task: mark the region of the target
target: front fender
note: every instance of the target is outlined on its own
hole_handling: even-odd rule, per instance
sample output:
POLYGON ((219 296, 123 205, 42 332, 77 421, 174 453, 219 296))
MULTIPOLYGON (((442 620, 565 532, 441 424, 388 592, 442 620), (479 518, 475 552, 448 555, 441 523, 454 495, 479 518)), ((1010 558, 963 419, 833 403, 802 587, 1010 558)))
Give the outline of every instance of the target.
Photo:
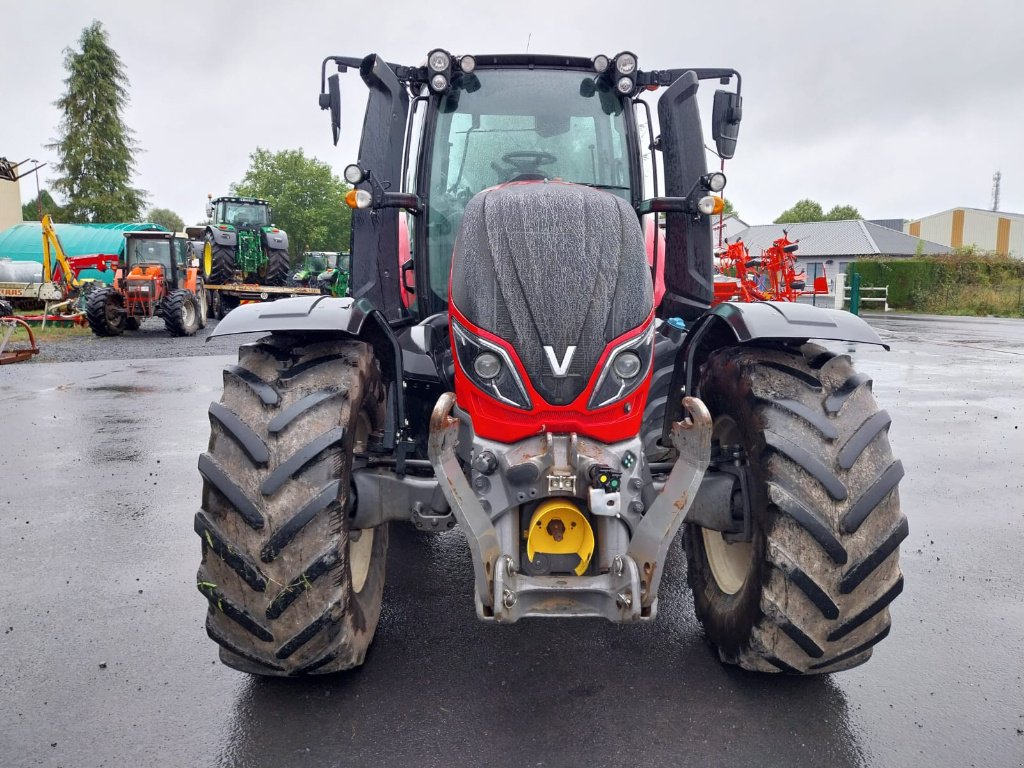
POLYGON ((402 384, 404 372, 400 345, 384 316, 368 300, 322 296, 302 296, 261 303, 243 304, 233 309, 217 325, 207 338, 247 333, 330 336, 358 340, 370 344, 378 361, 387 391, 387 423, 385 427, 384 446, 389 450, 394 450, 402 426, 405 422, 405 405, 402 384))
POLYGON ((207 236, 217 245, 223 245, 233 247, 237 247, 237 232, 233 230, 223 230, 218 227, 209 227, 206 231, 207 236))
POLYGON ((264 243, 268 249, 277 250, 288 250, 288 240, 287 233, 283 230, 270 227, 263 227, 262 234, 264 243))
MULTIPOLYGON (((695 386, 700 367, 714 351, 726 346, 774 341, 805 342, 812 339, 835 340, 879 345, 889 351, 889 347, 864 320, 845 311, 815 307, 807 304, 784 302, 723 302, 707 312, 690 328, 677 354, 670 387, 670 392, 683 392, 690 396, 700 396, 695 386)), ((681 418, 678 398, 670 397, 666 407, 666 425, 681 418)))
MULTIPOLYGON (((375 325, 379 325, 379 312, 367 301, 348 298, 337 298, 318 296, 300 296, 269 302, 244 304, 233 309, 214 329, 207 340, 219 336, 258 332, 265 333, 286 333, 323 332, 358 338, 364 334, 364 327, 369 319, 373 318, 375 325)), ((391 328, 385 325, 389 333, 391 328)))
POLYGON ((704 316, 691 335, 696 335, 703 322, 723 322, 732 330, 736 341, 742 343, 760 339, 786 339, 799 340, 818 339, 847 341, 874 344, 889 348, 863 319, 846 311, 815 307, 807 304, 786 302, 763 302, 747 303, 725 302, 718 305, 704 316))

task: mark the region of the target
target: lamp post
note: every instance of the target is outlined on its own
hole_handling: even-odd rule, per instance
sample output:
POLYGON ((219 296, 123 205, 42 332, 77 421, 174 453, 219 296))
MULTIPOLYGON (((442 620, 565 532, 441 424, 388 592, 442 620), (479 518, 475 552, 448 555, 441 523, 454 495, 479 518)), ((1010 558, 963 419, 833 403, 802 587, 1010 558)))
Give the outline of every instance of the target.
POLYGON ((38 172, 41 167, 46 164, 40 164, 38 160, 34 159, 30 159, 29 162, 36 164, 34 171, 36 180, 37 192, 37 215, 40 221, 42 220, 41 205, 41 196, 38 172))

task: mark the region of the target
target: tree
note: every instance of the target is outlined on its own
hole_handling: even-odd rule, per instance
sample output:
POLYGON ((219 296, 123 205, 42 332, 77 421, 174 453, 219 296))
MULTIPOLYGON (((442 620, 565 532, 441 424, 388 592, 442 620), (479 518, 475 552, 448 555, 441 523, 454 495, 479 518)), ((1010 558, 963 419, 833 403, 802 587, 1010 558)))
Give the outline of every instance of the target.
POLYGON ((822 221, 824 218, 824 213, 821 205, 815 201, 808 199, 804 199, 799 201, 789 209, 785 211, 776 219, 774 223, 781 224, 822 221))
POLYGON ((108 43, 107 34, 98 20, 84 29, 79 40, 80 50, 65 49, 66 91, 56 104, 63 114, 59 127, 60 138, 46 148, 57 151, 59 160, 56 166, 59 175, 53 186, 68 199, 63 213, 66 220, 77 222, 137 221, 145 202, 145 192, 131 186, 137 148, 131 129, 122 120, 122 113, 128 102, 127 88, 129 84, 120 58, 108 43))
POLYGON ((43 189, 39 194, 37 198, 34 198, 22 206, 22 217, 24 221, 40 221, 42 215, 48 214, 58 221, 63 220, 63 210, 56 202, 47 190, 43 189))
POLYGON ((861 219, 862 217, 858 210, 851 205, 836 205, 824 216, 824 220, 833 221, 861 219))
POLYGON ((329 166, 316 158, 306 157, 302 149, 273 152, 258 147, 250 156, 250 165, 241 182, 231 185, 233 194, 267 199, 272 206, 274 224, 287 232, 291 251, 295 256, 309 250, 348 251, 352 212, 343 200, 350 187, 333 174, 329 166))
POLYGON ((739 214, 735 209, 731 200, 727 199, 723 199, 724 205, 722 215, 727 217, 731 215, 735 216, 739 219, 739 214))
POLYGON ((183 219, 174 212, 165 208, 153 207, 145 214, 145 219, 149 222, 160 225, 173 232, 183 231, 185 226, 183 219))

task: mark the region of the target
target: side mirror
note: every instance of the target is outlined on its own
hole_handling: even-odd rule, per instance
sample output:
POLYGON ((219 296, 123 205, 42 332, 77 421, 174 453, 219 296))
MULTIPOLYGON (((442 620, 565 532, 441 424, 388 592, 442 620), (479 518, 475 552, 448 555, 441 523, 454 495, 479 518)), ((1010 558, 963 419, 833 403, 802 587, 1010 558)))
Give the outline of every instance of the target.
POLYGON ((212 220, 214 213, 214 207, 211 203, 206 208, 206 214, 207 218, 212 220))
POLYGON ((340 116, 341 112, 340 79, 338 74, 334 74, 327 78, 328 93, 320 93, 319 100, 321 110, 330 109, 333 143, 337 145, 340 134, 340 116))
POLYGON ((712 132, 718 154, 724 159, 730 159, 734 156, 738 135, 739 125, 742 118, 742 97, 737 93, 717 89, 714 96, 712 115, 712 132))

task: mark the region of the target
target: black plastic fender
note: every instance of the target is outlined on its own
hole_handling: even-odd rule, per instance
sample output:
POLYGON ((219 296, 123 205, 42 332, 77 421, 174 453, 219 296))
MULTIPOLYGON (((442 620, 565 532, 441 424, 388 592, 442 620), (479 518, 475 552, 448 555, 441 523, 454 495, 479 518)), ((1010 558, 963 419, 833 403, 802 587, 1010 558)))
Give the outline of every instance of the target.
POLYGON ((681 394, 700 397, 695 385, 700 367, 714 351, 726 346, 774 341, 804 342, 814 339, 846 341, 879 345, 888 351, 889 347, 863 319, 846 311, 815 307, 807 304, 784 302, 766 302, 744 303, 724 302, 705 313, 689 329, 678 352, 669 392, 679 393, 680 397, 670 397, 666 405, 666 425, 682 418, 681 394))
POLYGON ((207 227, 206 233, 212 240, 215 244, 236 247, 237 245, 237 232, 233 230, 222 230, 217 227, 207 227))
POLYGON ((276 250, 288 250, 288 240, 287 233, 283 230, 272 231, 269 229, 263 229, 261 232, 261 237, 266 248, 276 250))
POLYGON ((324 296, 303 296, 262 303, 244 304, 235 308, 221 320, 207 338, 246 333, 295 334, 321 334, 335 337, 356 339, 370 344, 379 362, 387 390, 387 424, 385 429, 384 448, 394 451, 401 428, 405 423, 405 402, 402 384, 403 374, 402 351, 395 335, 383 314, 365 299, 339 298, 324 296))

